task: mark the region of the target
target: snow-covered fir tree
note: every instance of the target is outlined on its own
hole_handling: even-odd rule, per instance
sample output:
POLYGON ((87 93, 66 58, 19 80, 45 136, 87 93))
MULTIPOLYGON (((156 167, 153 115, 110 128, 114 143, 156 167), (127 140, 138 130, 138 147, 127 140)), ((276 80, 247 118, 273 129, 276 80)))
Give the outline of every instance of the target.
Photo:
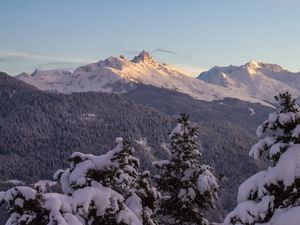
MULTIPOLYGON (((78 188, 89 187, 92 182, 96 182, 115 191, 121 195, 124 199, 126 207, 133 212, 140 222, 144 225, 152 225, 156 223, 153 217, 153 211, 155 208, 159 199, 159 194, 155 188, 151 186, 149 181, 150 175, 149 171, 139 172, 140 163, 138 158, 133 156, 134 150, 129 143, 121 138, 116 138, 117 146, 113 149, 104 155, 96 156, 79 153, 73 153, 70 159, 71 165, 70 170, 65 170, 61 176, 61 182, 66 184, 64 189, 66 194, 70 191, 78 188)), ((89 221, 92 216, 88 216, 89 221)), ((59 170, 56 174, 60 174, 59 170)))
POLYGON ((64 170, 59 170, 55 173, 54 178, 59 180, 64 194, 52 193, 40 193, 29 187, 16 187, 4 192, 0 192, 0 203, 7 203, 10 217, 6 225, 116 225, 153 225, 157 223, 153 220, 153 211, 157 204, 159 195, 155 188, 151 186, 148 180, 149 176, 149 172, 145 172, 141 173, 136 170, 139 168, 139 160, 133 156, 134 149, 129 144, 121 138, 117 138, 117 146, 103 155, 98 156, 76 152, 70 157, 70 167, 64 170))
POLYGON ((217 196, 217 190, 218 188, 217 179, 214 175, 211 167, 207 165, 201 165, 201 156, 198 139, 197 131, 198 129, 191 124, 187 115, 182 114, 178 121, 178 123, 169 136, 170 140, 169 148, 170 154, 170 160, 155 161, 153 165, 161 169, 161 174, 156 177, 158 188, 162 194, 160 209, 158 213, 163 215, 164 220, 164 224, 176 224, 180 225, 203 224, 208 224, 208 222, 203 216, 203 211, 210 207, 214 207, 214 203, 217 196))
MULTIPOLYGON (((84 183, 72 183, 71 185, 72 189, 81 188, 84 186, 90 186, 91 181, 96 181, 102 184, 103 186, 112 188, 114 190, 120 193, 126 198, 131 195, 133 191, 138 178, 138 169, 140 165, 139 159, 133 156, 134 150, 129 143, 121 138, 117 138, 116 141, 118 145, 112 150, 108 152, 105 156, 110 160, 105 162, 105 158, 103 158, 103 155, 94 157, 95 158, 91 160, 97 159, 104 159, 93 163, 100 165, 95 167, 91 167, 86 170, 85 179, 84 183)), ((78 163, 85 161, 90 159, 91 155, 81 154, 83 153, 74 152, 69 160, 72 167, 76 167, 75 170, 81 170, 82 168, 78 166, 78 163)))
POLYGON ((299 107, 289 93, 282 93, 275 97, 280 107, 278 111, 270 114, 267 120, 262 123, 258 128, 256 133, 260 140, 251 148, 250 155, 256 160, 261 159, 269 162, 269 167, 265 170, 259 172, 249 178, 239 187, 238 196, 238 205, 232 212, 228 214, 225 220, 225 225, 234 224, 257 225, 261 224, 268 225, 295 225, 300 224, 300 111, 299 107))
POLYGON ((142 212, 141 217, 142 217, 143 225, 158 225, 157 221, 153 218, 154 216, 154 212, 157 207, 161 197, 160 194, 155 187, 153 187, 150 183, 150 172, 148 171, 144 171, 139 174, 139 177, 135 189, 136 187, 136 193, 135 193, 140 199, 141 204, 142 208, 142 212))

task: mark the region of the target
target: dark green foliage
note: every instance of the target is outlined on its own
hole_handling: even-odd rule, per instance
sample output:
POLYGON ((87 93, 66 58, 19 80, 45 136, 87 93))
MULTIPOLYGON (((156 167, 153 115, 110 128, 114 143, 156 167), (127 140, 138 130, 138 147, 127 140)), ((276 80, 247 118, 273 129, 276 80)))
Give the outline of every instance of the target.
MULTIPOLYGON (((137 140, 141 137, 147 137, 148 142, 153 148, 153 154, 157 157, 165 155, 159 145, 165 138, 167 129, 170 125, 170 119, 161 113, 136 104, 117 95, 101 93, 79 93, 67 95, 49 93, 28 89, 18 92, 16 87, 12 89, 0 92, 0 100, 1 104, 0 113, 0 172, 2 180, 17 179, 32 182, 41 179, 50 178, 57 168, 64 168, 66 164, 65 159, 74 151, 79 151, 99 154, 111 148, 116 135, 133 140, 137 140)), ((139 145, 135 144, 137 156, 141 158, 142 162, 146 162, 153 156, 143 150, 139 145)))
POLYGON ((197 128, 191 125, 186 114, 182 114, 178 121, 178 126, 170 133, 170 160, 154 162, 154 165, 161 169, 161 173, 157 177, 156 181, 159 189, 163 194, 159 211, 159 213, 169 219, 163 221, 169 224, 208 224, 207 220, 203 216, 203 211, 210 207, 214 207, 214 203, 217 196, 216 193, 218 187, 216 179, 212 173, 212 168, 206 165, 200 165, 201 154, 199 149, 197 128), (209 180, 206 184, 210 187, 206 187, 201 190, 200 184, 200 180, 203 176, 209 180))
POLYGON ((245 102, 237 99, 226 98, 222 100, 218 100, 210 102, 195 99, 188 95, 171 90, 147 85, 138 84, 136 89, 135 89, 123 95, 126 97, 146 106, 152 107, 170 115, 176 116, 183 112, 189 114, 191 121, 196 122, 210 121, 225 122, 229 122, 244 128, 253 133, 255 133, 256 128, 273 109, 269 107, 256 103, 245 102), (254 110, 255 114, 251 115, 249 108, 254 110))
MULTIPOLYGON (((240 118, 235 114, 229 113, 229 108, 224 111, 223 115, 219 121, 212 121, 212 118, 219 114, 223 108, 217 109, 223 105, 216 103, 209 103, 201 101, 191 102, 185 98, 177 98, 178 93, 171 91, 167 93, 162 89, 157 88, 153 91, 146 88, 146 92, 136 93, 145 100, 138 101, 147 105, 147 98, 160 102, 156 105, 149 105, 157 108, 157 110, 142 106, 114 94, 96 93, 78 93, 66 95, 42 92, 27 84, 7 75, 1 74, 0 79, 0 166, 1 182, 10 179, 19 179, 29 183, 42 179, 51 179, 54 172, 59 168, 64 168, 67 164, 65 160, 74 150, 98 155, 112 148, 115 136, 120 136, 132 141, 133 146, 136 150, 135 155, 140 158, 142 167, 151 169, 150 162, 156 159, 167 158, 167 152, 161 148, 161 143, 167 139, 167 134, 174 123, 175 119, 160 112, 158 110, 174 115, 181 112, 180 105, 184 103, 186 109, 195 109, 190 118, 195 121, 199 121, 199 135, 203 148, 203 162, 214 166, 218 174, 224 174, 226 178, 222 185, 220 204, 220 210, 217 214, 212 213, 214 221, 220 219, 220 212, 224 215, 224 210, 230 210, 235 205, 237 188, 240 183, 256 171, 257 167, 248 156, 249 147, 255 142, 254 136, 241 127, 225 121, 230 121, 235 118, 240 118), (136 143, 141 137, 146 138, 151 150, 147 150, 141 145, 136 143), (94 113, 95 117, 87 116, 94 113), (224 115, 228 115, 228 119, 224 115)), ((256 110, 256 115, 261 115, 265 107, 256 110)), ((250 120, 242 119, 253 128, 257 125, 251 125, 250 120)), ((7 184, 1 184, 1 190, 7 189, 7 184)), ((237 105, 234 102, 227 105, 237 105)), ((249 113, 246 107, 244 113, 249 113)), ((261 117, 255 117, 257 121, 261 117)))
MULTIPOLYGON (((300 108, 295 102, 290 93, 281 93, 275 97, 280 109, 270 114, 267 120, 257 128, 257 135, 261 140, 251 148, 250 155, 256 160, 260 159, 269 162, 269 167, 260 173, 253 175, 253 177, 246 181, 242 189, 250 185, 248 182, 252 183, 252 187, 247 190, 248 193, 242 193, 243 198, 247 198, 238 203, 236 210, 230 213, 225 220, 225 224, 238 224, 253 225, 258 223, 269 224, 272 218, 280 218, 280 214, 299 206, 300 190, 300 180, 297 165, 295 165, 295 159, 298 159, 297 151, 299 151, 300 135, 300 108), (257 207, 258 213, 251 214, 249 210, 242 204, 247 201, 253 202, 255 204, 265 204, 264 199, 268 200, 268 207, 262 209, 257 207), (246 219, 246 215, 251 219, 246 219), (256 179, 254 183, 252 179, 256 179)), ((249 203, 248 208, 252 207, 249 203)))
POLYGON ((9 214, 18 213, 16 214, 24 215, 24 219, 21 221, 20 225, 44 225, 48 224, 49 220, 49 211, 45 209, 41 206, 43 202, 42 195, 39 193, 37 193, 34 199, 26 199, 26 197, 22 194, 23 193, 16 188, 14 189, 15 193, 13 194, 13 198, 10 199, 7 204, 7 210, 9 214), (20 204, 16 204, 16 202, 23 202, 21 208, 20 204), (33 216, 33 219, 26 218, 26 215, 30 216, 29 217, 33 216))
POLYGON ((159 192, 152 186, 150 182, 151 177, 149 171, 145 171, 140 173, 136 184, 136 195, 141 199, 141 203, 143 207, 143 211, 142 215, 143 225, 158 225, 158 223, 156 219, 155 219, 153 215, 157 208, 161 197, 159 192))
POLYGON ((288 91, 284 93, 279 93, 279 95, 277 96, 275 96, 275 100, 279 103, 282 108, 281 108, 280 112, 284 113, 291 112, 295 113, 299 111, 297 107, 296 106, 295 100, 288 91))

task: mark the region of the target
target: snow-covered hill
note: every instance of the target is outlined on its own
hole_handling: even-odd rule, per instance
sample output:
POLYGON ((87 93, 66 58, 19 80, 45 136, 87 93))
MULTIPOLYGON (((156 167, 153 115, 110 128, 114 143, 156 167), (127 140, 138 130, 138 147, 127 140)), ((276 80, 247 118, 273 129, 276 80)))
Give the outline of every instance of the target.
POLYGON ((31 74, 21 74, 16 77, 22 80, 33 85, 42 90, 49 90, 66 93, 77 92, 96 91, 100 91, 118 93, 125 93, 135 88, 135 83, 141 83, 154 86, 179 91, 177 92, 185 93, 197 99, 209 101, 226 98, 226 97, 237 98, 245 101, 254 102, 258 102, 267 105, 263 100, 255 97, 255 95, 251 96, 246 92, 238 88, 229 88, 208 83, 198 79, 192 78, 180 72, 170 65, 156 62, 146 51, 142 51, 139 55, 130 60, 125 59, 124 56, 116 57, 110 57, 95 63, 79 67, 73 72, 57 70, 42 71, 38 70, 31 74))
POLYGON ((300 73, 293 73, 283 69, 278 65, 274 64, 270 64, 258 62, 253 60, 241 66, 214 67, 210 70, 202 73, 198 76, 198 79, 213 84, 230 89, 238 90, 242 93, 248 94, 249 96, 253 96, 260 99, 272 101, 274 100, 273 96, 283 91, 287 91, 291 92, 295 96, 300 96, 300 73))

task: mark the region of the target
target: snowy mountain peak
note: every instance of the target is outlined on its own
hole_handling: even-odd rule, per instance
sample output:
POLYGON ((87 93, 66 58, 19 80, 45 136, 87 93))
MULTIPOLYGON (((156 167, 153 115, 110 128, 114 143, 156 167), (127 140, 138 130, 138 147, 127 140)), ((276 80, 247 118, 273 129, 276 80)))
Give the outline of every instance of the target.
POLYGON ((249 73, 250 74, 256 74, 259 69, 261 69, 261 67, 260 63, 254 60, 251 60, 251 61, 245 64, 245 67, 249 73))
POLYGON ((281 72, 284 72, 285 70, 280 66, 276 64, 265 63, 261 63, 263 69, 266 70, 270 70, 268 71, 277 73, 281 72))
POLYGON ((129 62, 125 59, 126 58, 121 56, 119 57, 110 57, 104 60, 100 60, 98 63, 98 66, 101 67, 106 67, 113 68, 118 70, 122 70, 128 63, 129 62))
POLYGON ((31 74, 24 72, 21 73, 15 77, 31 77, 31 74))
POLYGON ((279 65, 259 62, 252 60, 251 61, 241 66, 215 67, 208 71, 201 73, 198 79, 216 85, 223 87, 237 89, 241 93, 246 93, 251 96, 270 101, 274 101, 274 96, 280 92, 289 91, 292 95, 296 97, 300 95, 300 73, 293 73, 283 69, 279 65))
POLYGON ((252 59, 252 60, 249 61, 246 65, 257 68, 261 68, 260 63, 261 62, 257 62, 257 61, 252 59))
POLYGON ((155 63, 155 61, 150 55, 147 51, 143 50, 139 55, 134 57, 132 61, 132 62, 137 63, 144 62, 151 63, 155 63))
POLYGON ((31 76, 35 76, 39 74, 39 70, 37 69, 35 69, 31 75, 31 76))
POLYGON ((275 94, 282 90, 284 91, 288 90, 296 96, 300 96, 298 77, 286 71, 275 73, 268 70, 265 64, 252 61, 241 66, 217 67, 203 73, 196 79, 187 76, 173 66, 155 61, 148 52, 143 51, 137 56, 135 56, 133 60, 129 61, 124 56, 112 57, 93 63, 83 66, 78 67, 74 72, 54 70, 44 71, 37 70, 31 75, 21 75, 16 77, 42 90, 48 90, 67 93, 75 92, 98 91, 118 93, 125 93, 135 88, 137 83, 140 83, 173 90, 187 94, 194 98, 209 101, 230 97, 252 102, 257 102, 268 105, 264 100, 272 101, 275 94), (255 74, 253 77, 250 72, 255 74), (288 84, 287 85, 287 81, 292 81, 288 84))

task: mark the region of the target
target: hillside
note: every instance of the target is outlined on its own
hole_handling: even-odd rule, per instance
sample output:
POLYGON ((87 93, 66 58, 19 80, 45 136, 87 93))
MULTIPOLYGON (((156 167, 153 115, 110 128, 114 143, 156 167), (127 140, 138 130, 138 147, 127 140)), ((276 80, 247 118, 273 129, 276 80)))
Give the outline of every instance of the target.
POLYGON ((232 98, 226 98, 222 100, 217 100, 210 102, 195 99, 186 94, 181 93, 167 89, 154 87, 150 85, 145 85, 139 84, 137 88, 122 95, 138 103, 146 106, 151 107, 163 112, 168 115, 175 116, 183 112, 188 113, 193 121, 198 122, 208 121, 225 122, 229 122, 244 128, 250 132, 255 133, 257 127, 273 109, 260 104, 247 102, 232 98))
MULTIPOLYGON (((175 121, 175 117, 169 116, 157 110, 136 103, 121 96, 113 94, 88 92, 84 93, 60 94, 43 92, 30 87, 15 92, 16 88, 20 83, 15 78, 9 77, 11 83, 17 82, 12 87, 0 92, 0 100, 2 104, 0 111, 0 170, 2 182, 11 179, 22 180, 27 183, 31 183, 41 179, 51 179, 52 175, 57 168, 63 168, 66 164, 66 160, 74 150, 89 153, 99 153, 104 152, 113 147, 115 137, 122 136, 133 141, 137 154, 141 159, 143 166, 151 168, 150 163, 156 158, 166 158, 167 154, 161 146, 165 141, 169 131, 175 121)), ((200 135, 204 153, 204 161, 215 164, 217 173, 225 175, 229 181, 223 184, 223 194, 221 198, 222 206, 226 211, 233 207, 238 184, 256 170, 257 166, 248 158, 249 147, 255 142, 254 136, 242 128, 229 122, 219 121, 203 121, 199 123, 200 128, 200 135)))

